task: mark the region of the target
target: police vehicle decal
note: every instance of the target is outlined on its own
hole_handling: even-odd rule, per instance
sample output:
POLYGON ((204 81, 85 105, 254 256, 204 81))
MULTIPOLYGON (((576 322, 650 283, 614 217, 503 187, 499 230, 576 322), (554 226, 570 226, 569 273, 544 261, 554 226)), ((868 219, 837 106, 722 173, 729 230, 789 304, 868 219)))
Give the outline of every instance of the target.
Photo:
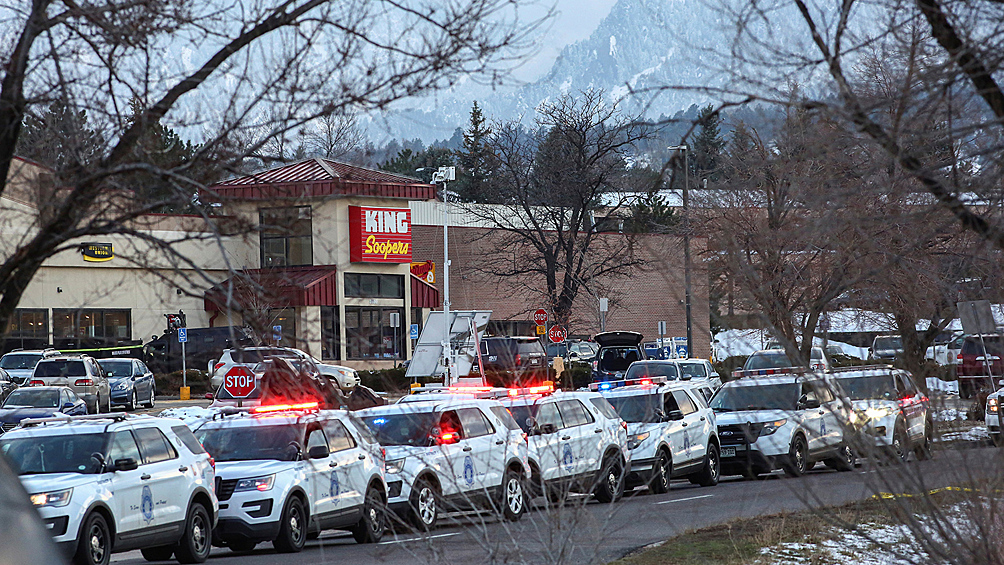
POLYGON ((153 519, 154 507, 152 492, 149 486, 144 485, 142 490, 141 499, 141 511, 144 520, 149 523, 153 519))
POLYGON ((464 462, 463 477, 465 481, 468 485, 473 485, 475 478, 475 471, 473 461, 471 456, 466 456, 464 462))
POLYGON ((333 503, 337 504, 338 500, 337 498, 340 492, 340 485, 339 480, 337 475, 337 471, 332 471, 330 478, 330 495, 333 500, 333 503))
POLYGON ((691 443, 688 432, 685 429, 683 436, 683 446, 685 452, 688 456, 692 448, 691 443))
POLYGON ((827 433, 826 426, 826 422, 825 418, 821 420, 820 431, 820 435, 824 437, 827 433))
POLYGON ((573 466, 574 458, 570 445, 566 442, 563 449, 562 462, 566 469, 570 470, 573 466))

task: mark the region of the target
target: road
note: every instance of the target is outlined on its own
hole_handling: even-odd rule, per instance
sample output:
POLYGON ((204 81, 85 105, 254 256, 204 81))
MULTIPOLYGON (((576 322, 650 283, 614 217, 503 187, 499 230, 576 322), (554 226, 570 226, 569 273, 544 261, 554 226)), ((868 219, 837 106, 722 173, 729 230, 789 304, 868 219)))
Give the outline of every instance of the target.
MULTIPOLYGON (((981 448, 940 451, 935 461, 915 462, 899 468, 863 466, 851 472, 837 473, 820 465, 806 476, 796 479, 784 478, 779 471, 760 480, 744 481, 734 477, 725 478, 717 487, 700 488, 683 481, 674 481, 674 488, 665 495, 650 495, 643 489, 615 504, 602 504, 580 497, 559 508, 543 508, 543 499, 536 500, 537 508, 515 524, 504 523, 487 514, 469 513, 453 515, 427 537, 408 533, 395 536, 389 533, 379 545, 357 545, 346 533, 326 532, 318 541, 310 542, 300 555, 276 554, 269 543, 260 544, 251 555, 237 555, 224 548, 214 548, 209 563, 224 565, 331 564, 337 563, 410 565, 418 563, 444 563, 486 565, 490 563, 570 563, 581 565, 609 562, 647 545, 662 541, 690 529, 722 523, 738 517, 750 517, 841 504, 870 497, 877 492, 911 492, 923 489, 962 484, 974 479, 969 470, 999 468, 1004 450, 981 448), (922 476, 923 487, 913 483, 922 476)), ((112 562, 123 564, 145 563, 138 551, 115 555, 112 562)))

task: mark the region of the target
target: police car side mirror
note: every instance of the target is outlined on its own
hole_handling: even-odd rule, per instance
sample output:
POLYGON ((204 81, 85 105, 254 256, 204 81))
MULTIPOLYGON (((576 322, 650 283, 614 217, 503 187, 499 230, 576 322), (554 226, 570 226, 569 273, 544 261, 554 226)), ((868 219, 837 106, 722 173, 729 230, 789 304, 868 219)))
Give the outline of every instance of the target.
POLYGON ((685 419, 682 411, 678 410, 670 410, 666 415, 666 419, 670 421, 677 421, 685 419))
POLYGON ((545 435, 552 434, 557 432, 557 426, 552 423, 546 423, 538 426, 538 430, 540 434, 545 435))
POLYGON ((114 375, 112 371, 108 371, 105 376, 109 378, 113 377, 114 375))
POLYGON ((138 468, 138 462, 133 458, 115 459, 114 466, 114 471, 129 471, 134 470, 138 468))
POLYGON ((330 453, 326 445, 315 445, 308 450, 308 459, 323 459, 328 457, 330 453))
POLYGON ((66 411, 72 409, 75 405, 71 402, 66 402, 68 403, 64 403, 61 409, 61 411, 66 411))
POLYGON ((687 381, 692 379, 693 377, 694 376, 687 374, 685 374, 681 376, 681 380, 687 381))

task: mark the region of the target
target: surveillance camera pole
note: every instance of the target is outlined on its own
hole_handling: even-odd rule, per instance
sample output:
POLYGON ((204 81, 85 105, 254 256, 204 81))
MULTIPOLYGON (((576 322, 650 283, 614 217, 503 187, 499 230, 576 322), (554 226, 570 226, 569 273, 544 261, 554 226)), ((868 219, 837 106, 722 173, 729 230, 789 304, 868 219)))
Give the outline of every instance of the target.
POLYGON ((684 240, 685 282, 685 306, 687 337, 687 345, 688 357, 694 357, 692 329, 691 298, 691 258, 689 224, 688 212, 689 208, 689 147, 685 144, 681 145, 668 147, 669 150, 682 151, 685 159, 684 182, 682 196, 684 240))
POLYGON ((443 272, 444 294, 443 298, 444 318, 444 329, 443 348, 445 372, 444 379, 444 384, 448 386, 453 384, 451 372, 452 360, 451 328, 450 318, 449 269, 450 263, 448 249, 449 249, 448 230, 449 199, 447 189, 447 180, 455 180, 455 168, 442 166, 433 175, 433 183, 443 182, 443 188, 442 196, 444 212, 443 231, 444 251, 443 272))

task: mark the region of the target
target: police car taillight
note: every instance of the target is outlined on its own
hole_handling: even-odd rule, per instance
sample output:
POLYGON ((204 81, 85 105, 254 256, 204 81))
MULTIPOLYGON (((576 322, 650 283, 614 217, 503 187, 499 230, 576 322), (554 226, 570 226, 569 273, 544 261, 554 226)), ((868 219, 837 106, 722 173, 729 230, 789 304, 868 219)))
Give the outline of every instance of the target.
POLYGON ((211 456, 209 458, 209 462, 211 466, 214 470, 215 472, 215 458, 211 456))
POLYGON ((93 386, 95 382, 91 379, 87 378, 85 379, 77 379, 74 384, 76 386, 93 386))
POLYGON ((218 362, 214 365, 214 372, 218 370, 224 366, 225 364, 226 363, 218 362))
POLYGON ((319 403, 315 401, 315 402, 292 404, 284 404, 266 405, 255 407, 251 409, 251 413, 266 413, 286 411, 304 411, 319 410, 319 403))
POLYGON ((44 386, 44 381, 35 379, 37 380, 33 380, 29 381, 28 386, 44 386))

